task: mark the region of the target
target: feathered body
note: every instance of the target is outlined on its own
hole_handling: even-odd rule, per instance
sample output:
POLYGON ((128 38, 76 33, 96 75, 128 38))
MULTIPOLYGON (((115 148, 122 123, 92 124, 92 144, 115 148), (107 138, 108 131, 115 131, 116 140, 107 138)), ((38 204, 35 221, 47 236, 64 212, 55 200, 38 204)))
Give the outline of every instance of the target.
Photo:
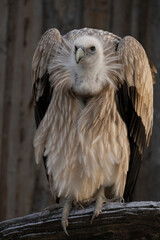
MULTIPOLYGON (((91 99, 86 108, 78 100, 73 97, 71 93, 65 93, 61 95, 55 92, 52 100, 53 102, 49 107, 40 127, 37 131, 34 142, 35 146, 41 141, 40 149, 41 155, 45 149, 44 155, 47 156, 47 167, 50 180, 51 189, 54 195, 65 198, 69 196, 79 201, 82 201, 92 197, 100 186, 110 186, 115 184, 115 195, 123 197, 124 189, 129 160, 129 146, 126 127, 116 110, 116 105, 114 99, 114 90, 105 89, 102 94, 91 99), (110 99, 109 104, 106 105, 106 100, 110 99)), ((44 157, 38 155, 37 159, 44 157)))
POLYGON ((54 197, 76 200, 82 202, 95 196, 100 188, 112 187, 112 196, 124 197, 129 200, 133 194, 134 187, 137 177, 144 147, 148 143, 152 132, 153 116, 153 82, 152 71, 148 59, 142 46, 132 37, 127 37, 122 39, 110 33, 99 30, 85 28, 80 30, 74 30, 62 37, 57 29, 52 29, 45 33, 40 42, 33 59, 35 110, 36 120, 38 128, 35 135, 34 141, 35 155, 37 164, 44 157, 51 190, 54 197))

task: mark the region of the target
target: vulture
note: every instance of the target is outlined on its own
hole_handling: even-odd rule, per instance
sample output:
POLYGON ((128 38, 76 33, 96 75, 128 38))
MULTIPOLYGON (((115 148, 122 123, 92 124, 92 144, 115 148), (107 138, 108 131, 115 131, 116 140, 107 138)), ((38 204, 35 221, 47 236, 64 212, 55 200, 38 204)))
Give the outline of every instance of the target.
POLYGON ((106 31, 96 29, 86 28, 71 31, 62 36, 58 30, 54 28, 46 31, 39 42, 33 57, 32 67, 33 77, 33 90, 35 117, 37 129, 33 141, 35 156, 35 160, 37 164, 43 159, 51 192, 55 200, 63 203, 62 218, 61 223, 65 233, 68 225, 68 218, 70 210, 73 204, 87 205, 95 201, 95 206, 92 219, 99 215, 104 203, 111 201, 131 201, 133 197, 135 186, 145 147, 149 145, 153 123, 153 88, 155 68, 148 58, 144 49, 136 39, 130 36, 122 38, 106 31))

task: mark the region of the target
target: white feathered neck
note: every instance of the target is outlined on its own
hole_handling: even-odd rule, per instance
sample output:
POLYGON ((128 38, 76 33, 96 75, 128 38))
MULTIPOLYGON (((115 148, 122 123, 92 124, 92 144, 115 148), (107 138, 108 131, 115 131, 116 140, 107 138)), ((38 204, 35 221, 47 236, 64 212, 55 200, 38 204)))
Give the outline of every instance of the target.
POLYGON ((91 36, 82 36, 73 41, 67 41, 63 39, 62 44, 53 59, 49 66, 49 72, 51 75, 51 84, 55 89, 58 88, 65 89, 67 90, 72 88, 75 92, 79 94, 90 95, 94 95, 100 92, 105 87, 109 84, 116 88, 116 83, 120 77, 120 70, 122 67, 116 54, 115 49, 115 44, 109 41, 104 43, 99 39, 95 37, 91 36), (96 54, 88 58, 86 56, 78 65, 75 60, 75 45, 82 46, 86 49, 92 45, 96 47, 96 54))

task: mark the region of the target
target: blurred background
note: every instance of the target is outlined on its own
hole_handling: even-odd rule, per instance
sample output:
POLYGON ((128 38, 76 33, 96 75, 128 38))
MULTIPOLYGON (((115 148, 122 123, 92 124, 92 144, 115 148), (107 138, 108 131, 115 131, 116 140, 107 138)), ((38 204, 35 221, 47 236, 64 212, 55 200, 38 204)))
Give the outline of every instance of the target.
MULTIPOLYGON (((21 216, 41 210, 52 203, 51 195, 45 174, 43 164, 37 167, 34 161, 34 157, 32 141, 35 129, 33 110, 30 105, 32 84, 31 75, 31 65, 33 53, 42 34, 48 29, 54 27, 58 28, 63 34, 75 28, 90 27, 110 31, 122 37, 126 35, 130 35, 136 38, 144 47, 150 59, 156 67, 158 72, 160 72, 160 0, 55 0, 1 0, 0 3, 0 220, 21 216)), ((137 185, 135 200, 160 200, 160 84, 157 73, 157 80, 154 90, 154 127, 150 147, 146 152, 142 165, 137 185)))

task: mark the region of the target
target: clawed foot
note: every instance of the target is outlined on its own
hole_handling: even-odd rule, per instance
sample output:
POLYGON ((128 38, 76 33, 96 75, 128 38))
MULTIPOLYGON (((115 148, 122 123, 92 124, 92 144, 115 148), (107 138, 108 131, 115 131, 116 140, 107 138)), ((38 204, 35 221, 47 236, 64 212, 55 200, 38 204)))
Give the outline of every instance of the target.
POLYGON ((84 209, 84 207, 81 203, 76 201, 72 201, 71 199, 66 199, 64 203, 62 214, 61 224, 65 233, 69 236, 68 231, 67 233, 68 222, 68 218, 70 211, 72 207, 72 203, 77 209, 81 208, 84 209))
POLYGON ((107 199, 104 194, 104 187, 101 187, 98 192, 96 198, 95 208, 92 216, 91 223, 91 225, 95 217, 98 217, 101 212, 103 205, 103 203, 114 202, 123 202, 124 204, 124 199, 125 198, 117 197, 116 196, 111 199, 107 199))
MULTIPOLYGON (((70 210, 72 206, 72 201, 68 199, 66 199, 64 203, 51 205, 51 206, 46 207, 41 213, 43 216, 46 212, 50 212, 49 213, 58 208, 62 208, 63 206, 62 215, 61 224, 65 233, 69 236, 69 235, 66 229, 68 226, 68 218, 70 210)), ((79 206, 81 206, 80 204, 79 206)))
POLYGON ((72 207, 72 204, 78 207, 84 208, 83 204, 84 205, 88 206, 89 205, 93 202, 95 202, 95 207, 91 221, 91 223, 93 222, 94 218, 98 216, 101 212, 102 207, 104 203, 113 202, 124 202, 124 199, 119 197, 115 197, 111 199, 107 199, 104 194, 104 189, 105 188, 101 187, 98 192, 95 198, 92 198, 83 202, 82 204, 78 202, 73 201, 70 199, 66 199, 64 203, 65 204, 57 204, 47 207, 42 211, 42 215, 46 213, 47 211, 52 212, 54 209, 63 207, 62 214, 61 224, 65 233, 69 236, 68 231, 67 233, 68 222, 68 218, 70 211, 72 207))
POLYGON ((95 207, 92 217, 91 221, 91 225, 95 217, 98 217, 101 211, 103 204, 103 203, 107 202, 107 198, 106 200, 104 193, 104 188, 102 187, 101 186, 96 196, 96 200, 95 207))
POLYGON ((68 199, 67 199, 64 204, 63 211, 62 210, 62 215, 61 224, 65 233, 69 236, 69 235, 66 229, 68 226, 68 218, 70 210, 72 206, 72 201, 68 199))

